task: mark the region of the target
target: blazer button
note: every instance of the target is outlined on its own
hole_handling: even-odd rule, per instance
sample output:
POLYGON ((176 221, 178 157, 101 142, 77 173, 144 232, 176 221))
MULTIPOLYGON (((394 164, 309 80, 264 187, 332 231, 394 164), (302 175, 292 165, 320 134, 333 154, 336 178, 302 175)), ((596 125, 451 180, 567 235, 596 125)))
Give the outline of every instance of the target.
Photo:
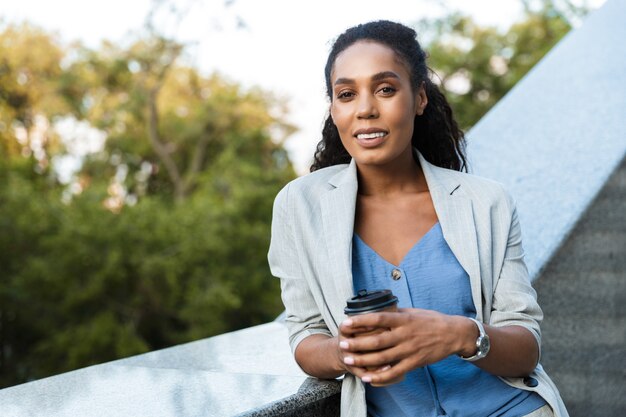
POLYGON ((392 273, 391 274, 392 279, 397 281, 397 280, 401 279, 402 275, 401 271, 397 269, 393 269, 392 273))
POLYGON ((528 387, 533 388, 538 386, 538 380, 532 377, 525 377, 523 380, 524 384, 528 387))

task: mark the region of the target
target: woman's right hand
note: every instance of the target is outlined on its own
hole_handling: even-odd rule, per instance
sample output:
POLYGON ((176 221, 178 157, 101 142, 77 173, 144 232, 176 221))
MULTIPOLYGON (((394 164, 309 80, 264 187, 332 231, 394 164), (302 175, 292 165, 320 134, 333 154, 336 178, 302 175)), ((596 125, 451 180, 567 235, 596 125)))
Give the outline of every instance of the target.
POLYGON ((341 336, 332 337, 325 334, 314 334, 307 337, 299 343, 295 351, 295 360, 305 373, 312 376, 323 379, 333 379, 348 373, 363 375, 366 369, 350 366, 345 363, 345 354, 340 347, 341 340, 341 336))
MULTIPOLYGON (((343 375, 349 373, 361 379, 367 373, 373 373, 366 368, 354 366, 349 363, 351 358, 354 353, 342 347, 348 346, 347 340, 357 338, 359 333, 363 333, 374 330, 371 328, 360 328, 358 329, 350 328, 350 334, 343 332, 340 326, 339 336, 331 337, 325 334, 314 334, 307 337, 298 344, 295 353, 295 359, 304 372, 315 377, 325 379, 332 379, 343 375)), ((389 365, 384 365, 373 372, 379 372, 389 370, 389 365)))
MULTIPOLYGON (((349 345, 348 340, 362 336, 372 334, 372 332, 379 332, 380 329, 368 327, 359 328, 349 327, 349 333, 347 333, 348 327, 341 325, 339 328, 339 334, 337 338, 337 358, 346 371, 347 372, 361 379, 366 373, 369 374, 379 372, 383 372, 389 370, 391 366, 388 364, 375 369, 359 367, 349 364, 353 354, 349 349, 349 345)), ((404 379, 404 376, 402 376, 396 380, 387 382, 389 383, 374 386, 389 385, 400 381, 404 379)))

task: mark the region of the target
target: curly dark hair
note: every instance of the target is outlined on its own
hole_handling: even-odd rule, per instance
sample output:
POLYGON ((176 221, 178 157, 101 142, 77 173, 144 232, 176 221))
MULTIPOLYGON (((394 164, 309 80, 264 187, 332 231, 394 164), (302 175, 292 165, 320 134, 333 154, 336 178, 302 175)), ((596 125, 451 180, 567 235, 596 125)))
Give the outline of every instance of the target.
MULTIPOLYGON (((417 40, 417 34, 413 29, 395 22, 381 20, 358 25, 347 30, 336 39, 329 54, 325 68, 325 75, 327 95, 332 103, 333 98, 331 80, 331 74, 337 55, 358 41, 367 40, 380 43, 392 49, 405 64, 409 71, 411 84, 415 92, 423 83, 428 99, 428 103, 422 116, 415 116, 412 143, 427 160, 434 165, 459 171, 466 170, 465 141, 464 134, 454 119, 452 110, 445 97, 429 76, 433 73, 426 65, 427 56, 417 40)), ((350 162, 351 157, 341 142, 337 128, 329 114, 326 119, 322 131, 322 140, 318 143, 313 162, 310 168, 311 172, 326 167, 350 162)))

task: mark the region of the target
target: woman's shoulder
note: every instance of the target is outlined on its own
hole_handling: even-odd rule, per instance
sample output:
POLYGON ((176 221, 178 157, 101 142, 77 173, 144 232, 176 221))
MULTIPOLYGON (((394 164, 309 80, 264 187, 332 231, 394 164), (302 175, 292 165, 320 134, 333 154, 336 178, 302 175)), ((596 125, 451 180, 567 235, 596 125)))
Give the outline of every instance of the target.
POLYGON ((491 190, 494 192, 499 193, 506 192, 506 188, 504 184, 498 181, 472 173, 456 171, 450 171, 455 175, 459 182, 467 186, 468 187, 491 190))
POLYGON ((349 166, 349 164, 340 164, 319 169, 301 176, 291 181, 288 185, 290 184, 294 187, 299 187, 303 188, 321 186, 319 185, 326 187, 330 180, 332 178, 340 172, 346 170, 349 166))
POLYGON ((508 205, 514 205, 512 197, 506 186, 502 183, 495 180, 477 175, 472 173, 457 171, 439 167, 434 167, 438 174, 446 177, 450 183, 454 189, 458 186, 458 190, 462 193, 473 199, 479 200, 485 202, 504 202, 508 205))
POLYGON ((348 168, 349 164, 341 164, 323 168, 301 176, 291 181, 284 186, 278 194, 276 200, 281 200, 295 197, 308 199, 321 193, 322 192, 334 188, 329 182, 334 176, 348 168))

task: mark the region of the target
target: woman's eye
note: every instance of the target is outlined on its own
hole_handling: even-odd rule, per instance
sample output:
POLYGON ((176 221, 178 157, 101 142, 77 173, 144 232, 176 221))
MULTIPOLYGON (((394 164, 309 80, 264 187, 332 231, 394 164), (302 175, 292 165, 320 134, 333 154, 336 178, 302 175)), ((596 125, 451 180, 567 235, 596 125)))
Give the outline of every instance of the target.
POLYGON ((386 95, 390 95, 396 92, 396 89, 392 87, 388 86, 384 87, 383 87, 379 90, 382 94, 386 95))
POLYGON ((349 91, 344 91, 337 94, 337 96, 338 99, 345 99, 349 98, 353 96, 353 93, 349 91))

